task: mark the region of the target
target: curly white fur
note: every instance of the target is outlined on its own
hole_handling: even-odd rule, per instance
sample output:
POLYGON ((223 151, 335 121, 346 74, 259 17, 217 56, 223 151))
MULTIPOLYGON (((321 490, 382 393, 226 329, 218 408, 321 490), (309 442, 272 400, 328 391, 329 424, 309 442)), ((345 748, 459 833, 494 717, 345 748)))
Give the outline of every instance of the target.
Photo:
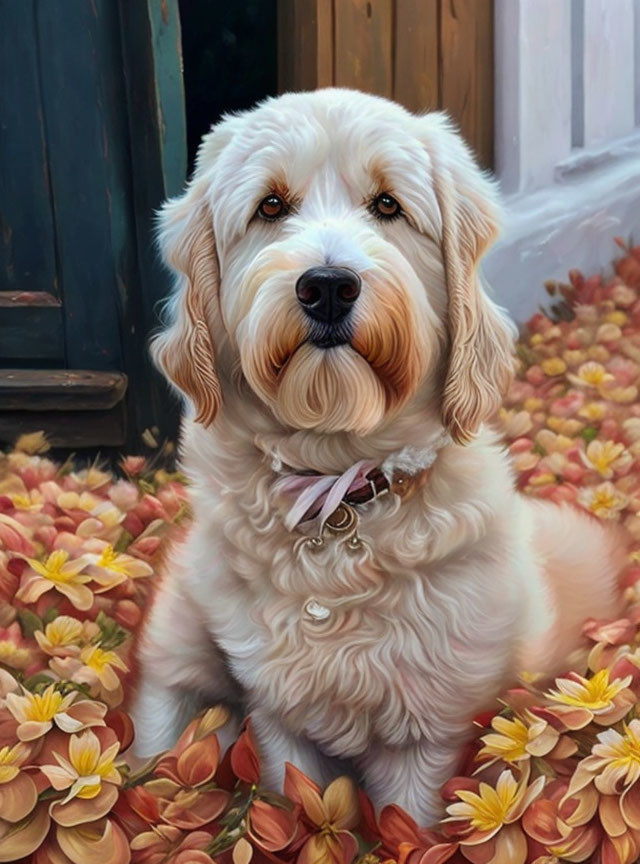
POLYGON ((507 455, 496 436, 482 426, 496 408, 511 373, 512 326, 484 292, 477 273, 477 262, 497 231, 496 192, 442 114, 415 117, 391 102, 352 91, 330 90, 288 95, 222 121, 202 142, 195 174, 184 195, 167 203, 160 217, 161 250, 178 277, 169 326, 154 344, 156 360, 188 400, 181 447, 183 466, 191 478, 194 522, 186 540, 174 548, 140 642, 141 684, 134 710, 139 752, 149 754, 173 743, 186 716, 198 701, 227 701, 238 713, 251 712, 265 767, 265 783, 280 784, 286 759, 322 782, 350 762, 378 806, 395 800, 425 824, 440 815, 439 787, 453 771, 474 714, 488 706, 524 665, 550 674, 564 663, 586 616, 615 611, 618 558, 614 539, 584 514, 521 498, 515 491, 507 455), (352 551, 340 538, 316 549, 304 541, 318 526, 286 531, 283 504, 272 490, 278 466, 339 475, 359 459, 416 472, 431 463, 428 483, 405 503, 391 494, 359 507, 362 548, 352 551), (295 282, 307 268, 326 264, 351 267, 363 278, 350 343, 327 351, 309 342, 310 325, 295 298, 295 282), (292 202, 289 217, 269 225, 254 215, 259 201, 274 190, 292 202), (399 199, 405 215, 390 223, 378 222, 367 206, 383 190, 399 199), (312 598, 331 611, 324 621, 309 621, 303 608, 312 598))

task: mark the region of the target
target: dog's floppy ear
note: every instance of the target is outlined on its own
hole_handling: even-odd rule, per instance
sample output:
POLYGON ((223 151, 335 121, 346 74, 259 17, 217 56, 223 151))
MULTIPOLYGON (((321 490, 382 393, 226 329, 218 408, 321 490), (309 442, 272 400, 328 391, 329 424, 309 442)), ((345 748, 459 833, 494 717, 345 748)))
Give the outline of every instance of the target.
POLYGON ((483 289, 478 271, 479 260, 498 234, 499 210, 494 184, 479 169, 470 151, 444 114, 426 116, 421 122, 428 127, 427 145, 433 164, 433 180, 442 222, 442 247, 448 299, 449 356, 443 391, 442 417, 454 440, 464 443, 471 439, 481 423, 497 410, 509 385, 514 369, 513 346, 515 328, 503 311, 490 300, 483 289))
POLYGON ((174 291, 167 305, 169 326, 154 338, 151 345, 152 356, 156 364, 174 386, 192 401, 195 409, 195 421, 207 426, 214 420, 221 401, 221 389, 215 366, 215 356, 210 324, 218 313, 219 274, 211 212, 208 201, 210 186, 209 172, 223 142, 223 137, 215 130, 204 138, 199 150, 194 175, 183 194, 166 202, 158 214, 158 241, 163 261, 176 276, 174 291))

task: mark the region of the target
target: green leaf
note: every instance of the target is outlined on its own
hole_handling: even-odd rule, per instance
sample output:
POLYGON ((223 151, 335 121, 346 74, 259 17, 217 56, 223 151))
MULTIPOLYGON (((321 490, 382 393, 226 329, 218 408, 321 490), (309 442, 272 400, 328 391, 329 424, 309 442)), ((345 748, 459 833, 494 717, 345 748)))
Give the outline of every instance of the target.
POLYGON ((134 536, 125 530, 123 531, 114 547, 114 551, 118 554, 123 553, 128 547, 132 541, 134 536))
POLYGON ((581 437, 588 443, 597 438, 598 432, 597 428, 592 426, 588 426, 583 429, 581 433, 581 437))
POLYGON ((17 613, 22 632, 25 638, 33 638, 36 631, 45 629, 41 618, 29 609, 19 609, 17 613))
POLYGON ((44 614, 42 621, 45 626, 50 623, 58 617, 59 613, 57 607, 52 607, 44 614))

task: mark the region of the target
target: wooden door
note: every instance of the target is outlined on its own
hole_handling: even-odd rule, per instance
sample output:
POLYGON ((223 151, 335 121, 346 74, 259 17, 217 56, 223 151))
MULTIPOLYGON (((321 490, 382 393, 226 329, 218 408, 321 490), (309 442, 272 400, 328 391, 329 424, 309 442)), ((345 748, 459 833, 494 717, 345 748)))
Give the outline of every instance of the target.
POLYGON ((176 427, 164 386, 150 365, 146 349, 147 336, 157 321, 157 303, 168 291, 168 280, 157 262, 152 235, 153 211, 167 195, 180 190, 187 170, 177 0, 64 0, 0 0, 0 259, 0 441, 9 441, 20 432, 43 428, 57 446, 134 446, 144 427, 157 425, 167 432, 176 427))

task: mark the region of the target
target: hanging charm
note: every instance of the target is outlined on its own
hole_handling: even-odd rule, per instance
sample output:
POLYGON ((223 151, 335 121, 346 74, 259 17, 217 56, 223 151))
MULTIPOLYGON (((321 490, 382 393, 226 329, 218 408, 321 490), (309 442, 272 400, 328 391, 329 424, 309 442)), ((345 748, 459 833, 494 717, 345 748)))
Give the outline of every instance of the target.
POLYGON ((362 542, 357 532, 358 523, 359 519, 355 509, 343 501, 323 522, 318 536, 310 538, 307 542, 310 546, 318 548, 323 547, 325 540, 325 532, 337 536, 346 535, 347 545, 350 550, 355 551, 361 548, 362 542))
POLYGON ((314 598, 310 598, 305 604, 303 608, 305 620, 309 621, 312 623, 318 623, 324 621, 330 617, 331 610, 321 604, 314 598))

